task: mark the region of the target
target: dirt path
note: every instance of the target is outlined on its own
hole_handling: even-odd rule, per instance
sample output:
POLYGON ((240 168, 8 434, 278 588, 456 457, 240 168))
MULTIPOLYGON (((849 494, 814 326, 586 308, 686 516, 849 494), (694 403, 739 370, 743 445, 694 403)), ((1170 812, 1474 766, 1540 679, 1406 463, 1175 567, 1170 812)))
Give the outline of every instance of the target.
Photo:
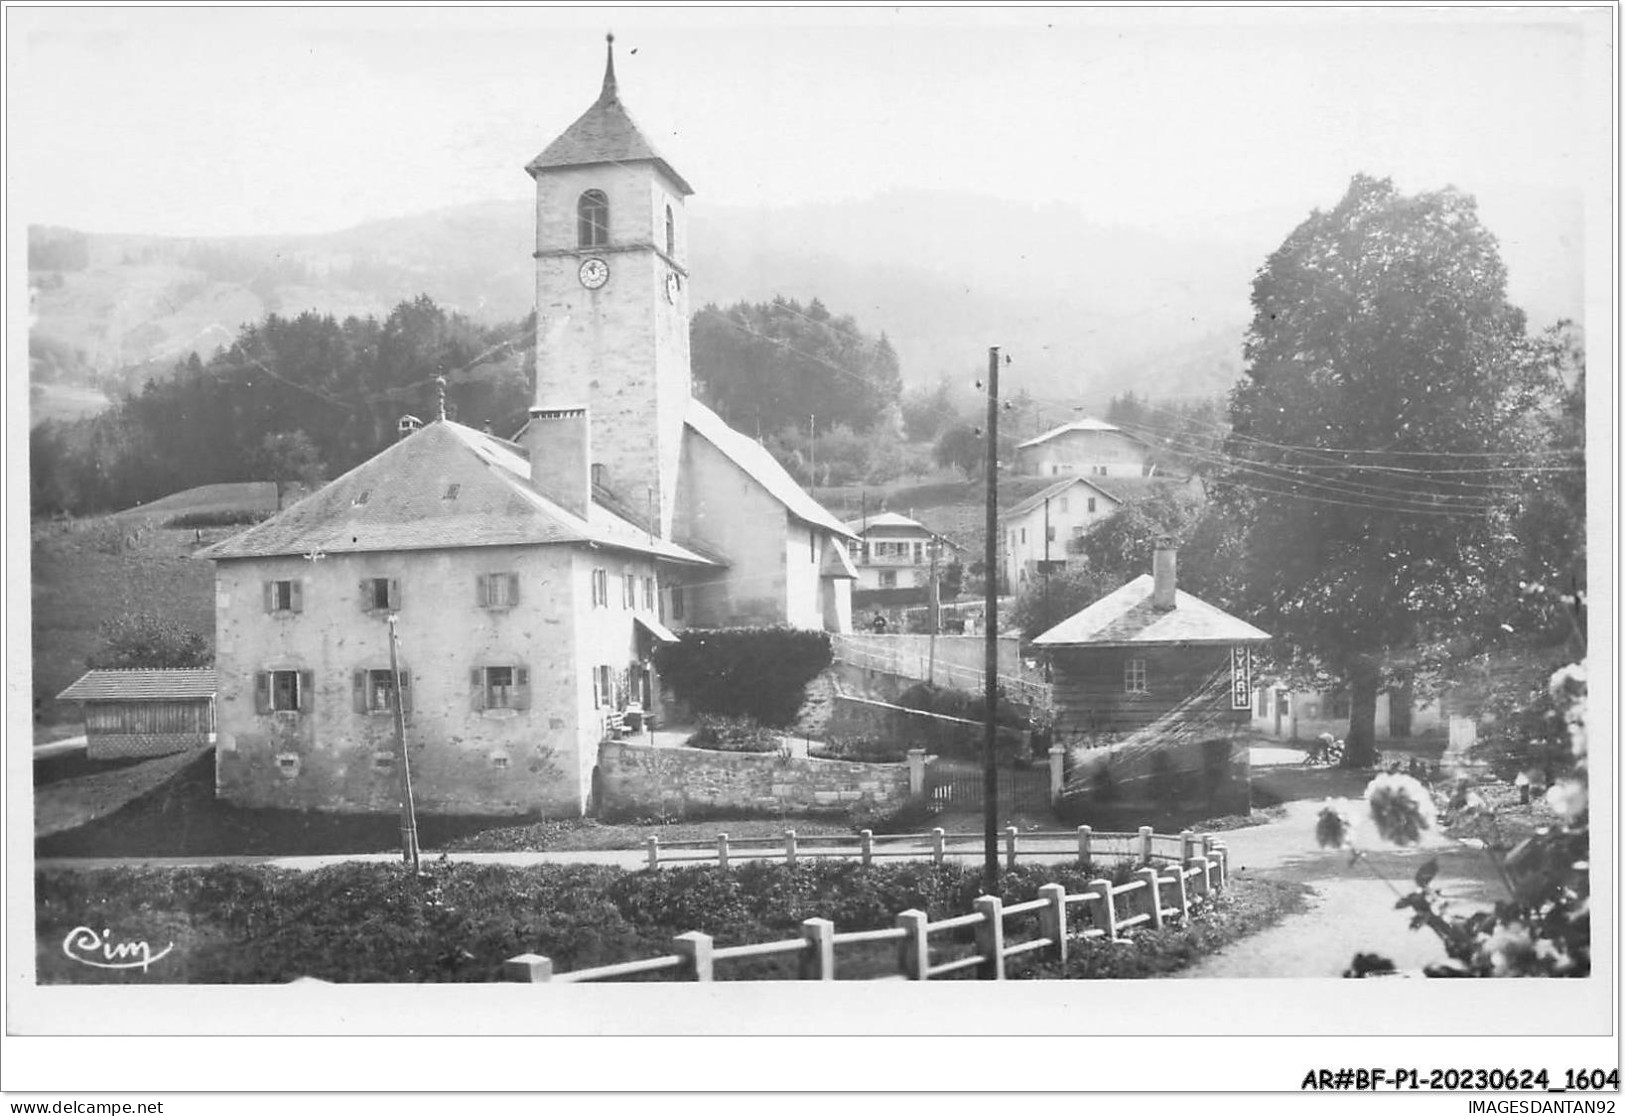
POLYGON ((1432 932, 1409 930, 1409 914, 1395 909, 1396 893, 1410 892, 1416 870, 1429 859, 1437 859, 1440 871, 1433 885, 1463 909, 1491 904, 1499 893, 1500 884, 1493 865, 1482 853, 1432 831, 1414 848, 1381 847, 1368 853, 1367 864, 1351 864, 1348 852, 1318 849, 1313 836, 1320 800, 1288 802, 1284 819, 1269 824, 1224 833, 1232 871, 1239 879, 1247 876, 1306 883, 1317 892, 1310 909, 1271 929, 1240 941, 1181 973, 1179 977, 1339 977, 1357 952, 1374 952, 1390 958, 1400 970, 1417 970, 1446 956, 1432 932))

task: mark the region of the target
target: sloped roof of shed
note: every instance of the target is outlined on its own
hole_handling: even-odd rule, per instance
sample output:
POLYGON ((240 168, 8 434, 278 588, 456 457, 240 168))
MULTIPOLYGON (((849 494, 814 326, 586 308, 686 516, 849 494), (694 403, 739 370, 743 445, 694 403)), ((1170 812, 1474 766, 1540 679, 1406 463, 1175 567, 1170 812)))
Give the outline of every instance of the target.
POLYGON ((1175 590, 1175 608, 1161 611, 1151 606, 1154 576, 1143 574, 1038 636, 1033 642, 1039 646, 1119 646, 1145 644, 1258 642, 1272 638, 1269 634, 1181 590, 1175 590))
POLYGON ((58 700, 75 701, 167 701, 211 698, 216 692, 216 674, 212 668, 191 668, 187 669, 108 669, 90 670, 58 695, 58 700))

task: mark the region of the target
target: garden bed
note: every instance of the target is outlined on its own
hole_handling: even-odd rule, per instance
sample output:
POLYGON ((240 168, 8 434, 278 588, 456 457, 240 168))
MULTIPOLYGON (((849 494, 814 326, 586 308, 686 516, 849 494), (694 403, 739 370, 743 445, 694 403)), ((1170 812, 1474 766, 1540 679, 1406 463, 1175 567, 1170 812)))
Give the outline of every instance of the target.
MULTIPOLYGON (((934 920, 970 911, 982 878, 974 867, 911 862, 865 868, 853 862, 828 862, 631 872, 601 866, 501 866, 431 861, 420 878, 397 865, 344 864, 305 873, 260 866, 37 872, 36 960, 41 983, 282 983, 305 975, 333 982, 483 982, 497 980, 504 960, 527 951, 549 956, 559 972, 666 954, 675 935, 699 929, 724 946, 797 937, 803 918, 829 917, 841 931, 891 927, 898 911, 916 907, 934 920), (147 969, 105 970, 75 964, 62 951, 66 935, 83 924, 105 928, 120 940, 145 939, 156 953, 172 942, 175 947, 147 969)), ((1037 967, 1032 976, 1140 976, 1172 971, 1291 912, 1302 891, 1289 885, 1237 881, 1206 916, 1186 928, 1137 935, 1134 944, 1106 948, 1113 959, 1150 947, 1145 963, 1081 961, 1064 974, 1037 967)), ((1026 866, 1002 874, 1000 891, 1008 903, 1031 899, 1046 881, 1080 892, 1102 869, 1073 866, 1026 866)), ((841 951, 838 974, 848 980, 896 973, 896 947, 879 943, 841 951)), ((794 976, 793 960, 773 957, 718 965, 717 979, 782 979, 794 976)), ((963 943, 944 942, 944 954, 975 949, 968 933, 963 943)))

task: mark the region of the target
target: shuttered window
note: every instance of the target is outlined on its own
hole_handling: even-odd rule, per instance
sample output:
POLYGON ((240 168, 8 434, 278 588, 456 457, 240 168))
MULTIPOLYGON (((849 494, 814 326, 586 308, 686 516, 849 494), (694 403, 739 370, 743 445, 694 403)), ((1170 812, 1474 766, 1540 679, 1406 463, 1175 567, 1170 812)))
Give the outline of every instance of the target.
POLYGON ((400 609, 401 592, 399 579, 377 577, 363 579, 360 583, 362 610, 395 612, 400 609))
POLYGON ((603 569, 593 569, 592 574, 592 602, 594 607, 608 607, 607 571, 603 569))
POLYGON ((311 707, 314 695, 313 672, 298 670, 274 670, 258 672, 255 676, 255 700, 256 712, 263 714, 282 712, 307 712, 311 707))
POLYGON ((503 608, 516 606, 520 601, 519 577, 517 573, 493 573, 478 576, 476 589, 477 605, 483 608, 503 608))
POLYGON ((470 675, 471 706, 476 711, 507 709, 521 711, 529 709, 531 699, 528 667, 520 664, 495 664, 472 668, 470 675))
MULTIPOLYGON (((393 712, 395 707, 395 688, 394 673, 387 667, 381 668, 359 669, 352 672, 352 696, 354 712, 366 714, 388 714, 393 712)), ((403 667, 400 671, 401 710, 408 715, 412 708, 411 673, 403 667)))
POLYGON ((265 611, 269 613, 302 613, 302 582, 297 579, 264 581, 263 586, 265 611))

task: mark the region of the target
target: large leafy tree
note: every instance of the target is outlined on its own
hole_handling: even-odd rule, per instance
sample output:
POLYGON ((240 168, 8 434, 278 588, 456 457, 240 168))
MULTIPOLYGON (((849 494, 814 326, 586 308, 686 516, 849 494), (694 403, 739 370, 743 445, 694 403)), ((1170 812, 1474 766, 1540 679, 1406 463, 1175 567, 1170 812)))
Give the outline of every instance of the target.
POLYGON ((806 430, 810 421, 822 430, 842 426, 865 433, 899 401, 901 390, 899 359, 884 333, 877 338, 865 334, 850 315, 833 315, 817 298, 805 307, 796 301, 780 297, 763 304, 740 303, 725 309, 710 304, 694 315, 690 326, 692 363, 700 395, 742 431, 766 436, 788 427, 806 430))
POLYGON ((1231 395, 1230 508, 1245 518, 1239 577, 1254 620, 1291 645, 1299 659, 1344 680, 1352 699, 1346 763, 1372 761, 1376 698, 1410 671, 1443 663, 1467 641, 1496 628, 1496 618, 1517 593, 1519 544, 1512 530, 1540 442, 1538 417, 1555 383, 1547 347, 1526 337, 1524 315, 1506 299, 1506 274, 1493 237, 1479 221, 1472 198, 1451 188, 1407 197, 1386 180, 1358 175, 1333 209, 1313 212, 1268 259, 1254 281, 1245 375, 1231 395))

